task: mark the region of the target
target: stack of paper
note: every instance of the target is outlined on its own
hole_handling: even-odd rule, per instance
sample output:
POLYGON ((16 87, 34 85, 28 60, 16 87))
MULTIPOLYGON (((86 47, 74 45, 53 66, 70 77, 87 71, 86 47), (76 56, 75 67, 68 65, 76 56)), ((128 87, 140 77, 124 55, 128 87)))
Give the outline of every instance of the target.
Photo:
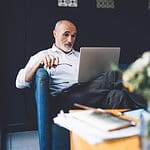
POLYGON ((58 124, 58 125, 67 129, 75 133, 91 144, 96 144, 101 142, 105 140, 120 138, 131 136, 139 134, 139 125, 133 126, 126 128, 120 129, 113 131, 108 131, 111 129, 117 128, 123 125, 129 124, 129 122, 124 120, 117 119, 116 117, 111 117, 107 114, 95 114, 93 111, 89 110, 85 110, 85 111, 69 113, 63 113, 63 111, 60 112, 57 117, 54 118, 54 123, 58 124))

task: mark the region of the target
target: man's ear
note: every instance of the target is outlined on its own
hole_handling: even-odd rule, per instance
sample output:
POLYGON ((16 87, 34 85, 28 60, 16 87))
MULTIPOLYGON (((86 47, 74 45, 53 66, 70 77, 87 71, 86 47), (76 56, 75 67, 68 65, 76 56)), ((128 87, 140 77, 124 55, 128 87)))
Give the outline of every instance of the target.
POLYGON ((56 32, 57 31, 53 30, 53 36, 56 37, 56 32))

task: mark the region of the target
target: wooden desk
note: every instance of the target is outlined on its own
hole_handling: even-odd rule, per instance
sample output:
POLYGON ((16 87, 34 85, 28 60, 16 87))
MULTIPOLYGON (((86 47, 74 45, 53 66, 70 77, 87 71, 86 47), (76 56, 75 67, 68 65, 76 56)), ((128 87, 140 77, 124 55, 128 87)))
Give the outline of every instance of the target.
MULTIPOLYGON (((140 150, 140 140, 138 136, 134 136, 125 138, 112 140, 110 141, 106 141, 102 143, 94 145, 91 145, 84 140, 80 137, 74 133, 71 132, 70 134, 70 138, 71 150, 126 150, 130 149, 135 150, 140 150)), ((119 111, 117 110, 116 110, 114 111, 119 111)))
POLYGON ((73 133, 70 133, 71 139, 71 150, 140 150, 140 146, 139 137, 137 136, 130 137, 126 138, 120 139, 109 141, 94 145, 91 145, 85 141, 77 135, 73 133))

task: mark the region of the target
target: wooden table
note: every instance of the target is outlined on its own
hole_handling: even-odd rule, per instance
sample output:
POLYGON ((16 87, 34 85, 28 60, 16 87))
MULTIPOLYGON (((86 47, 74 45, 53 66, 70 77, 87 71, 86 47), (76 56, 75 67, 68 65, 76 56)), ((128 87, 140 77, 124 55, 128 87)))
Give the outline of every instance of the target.
MULTIPOLYGON (((139 136, 135 136, 119 139, 112 140, 103 142, 99 144, 93 145, 91 145, 84 140, 80 137, 74 133, 71 132, 70 134, 70 138, 71 150, 138 150, 142 149, 140 147, 140 140, 139 136)), ((122 110, 113 110, 113 112, 117 112, 122 110)))

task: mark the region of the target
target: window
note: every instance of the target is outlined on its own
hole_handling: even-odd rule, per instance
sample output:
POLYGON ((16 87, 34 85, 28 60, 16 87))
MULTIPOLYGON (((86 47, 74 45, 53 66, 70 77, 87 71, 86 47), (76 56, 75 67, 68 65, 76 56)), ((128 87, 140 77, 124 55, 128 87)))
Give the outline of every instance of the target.
POLYGON ((58 0, 58 6, 61 7, 77 7, 78 5, 78 0, 58 0))
POLYGON ((96 7, 99 8, 115 8, 115 5, 114 2, 115 4, 114 0, 96 0, 96 7))

